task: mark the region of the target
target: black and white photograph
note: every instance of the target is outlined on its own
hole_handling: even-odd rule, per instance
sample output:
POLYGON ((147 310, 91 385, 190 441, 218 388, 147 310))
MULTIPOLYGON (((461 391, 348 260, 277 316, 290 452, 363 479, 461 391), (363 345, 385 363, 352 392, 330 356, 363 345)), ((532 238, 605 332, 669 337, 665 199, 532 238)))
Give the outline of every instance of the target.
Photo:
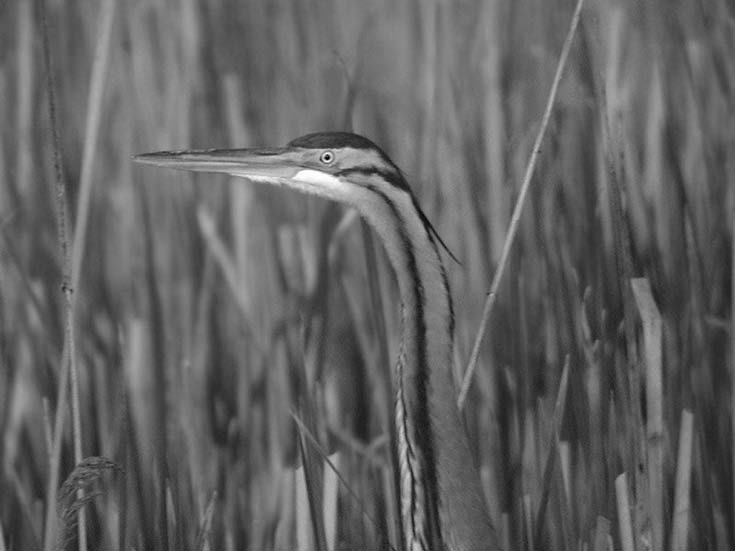
POLYGON ((0 551, 731 551, 735 542, 735 3, 723 0, 0 0, 0 551))

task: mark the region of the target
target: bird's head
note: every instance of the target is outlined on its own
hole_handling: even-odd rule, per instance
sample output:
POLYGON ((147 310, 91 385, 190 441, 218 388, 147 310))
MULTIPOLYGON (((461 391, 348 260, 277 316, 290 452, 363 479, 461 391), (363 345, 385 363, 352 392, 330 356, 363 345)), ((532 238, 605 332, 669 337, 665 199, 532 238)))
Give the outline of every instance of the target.
POLYGON ((199 172, 222 173, 259 182, 289 187, 311 194, 359 207, 367 193, 376 192, 390 188, 396 191, 410 192, 405 180, 396 166, 380 148, 367 138, 347 132, 321 132, 307 135, 293 140, 285 147, 261 149, 256 148, 250 149, 167 151, 138 155, 133 159, 139 163, 199 172))

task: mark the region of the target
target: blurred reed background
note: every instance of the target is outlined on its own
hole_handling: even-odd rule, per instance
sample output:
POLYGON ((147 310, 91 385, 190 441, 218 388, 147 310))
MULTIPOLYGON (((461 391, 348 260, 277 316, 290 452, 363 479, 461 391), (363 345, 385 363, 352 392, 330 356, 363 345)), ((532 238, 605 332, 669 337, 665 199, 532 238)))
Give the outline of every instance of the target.
MULTIPOLYGON (((279 145, 308 131, 351 128, 381 144, 404 171, 425 210, 462 265, 446 259, 455 300, 457 381, 464 371, 573 8, 573 2, 530 0, 391 2, 140 0, 62 3, 45 1, 66 198, 69 259, 66 269, 57 236, 57 202, 40 2, 17 0, 0 7, 0 550, 61 549, 214 550, 401 549, 387 433, 392 414, 390 381, 397 343, 397 294, 387 262, 354 217, 334 205, 219 177, 140 169, 131 163, 131 154, 161 149, 279 145), (79 394, 60 390, 66 349, 79 394), (65 272, 71 277, 72 332, 62 285, 65 272), (86 542, 76 536, 76 511, 84 502, 86 542), (81 430, 72 435, 73 404, 81 430)), ((509 264, 464 412, 495 523, 512 549, 728 550, 735 546, 733 455, 733 215, 735 205, 735 11, 731 2, 589 1, 585 6, 509 264), (570 366, 567 398, 555 407, 564 364, 570 366)))

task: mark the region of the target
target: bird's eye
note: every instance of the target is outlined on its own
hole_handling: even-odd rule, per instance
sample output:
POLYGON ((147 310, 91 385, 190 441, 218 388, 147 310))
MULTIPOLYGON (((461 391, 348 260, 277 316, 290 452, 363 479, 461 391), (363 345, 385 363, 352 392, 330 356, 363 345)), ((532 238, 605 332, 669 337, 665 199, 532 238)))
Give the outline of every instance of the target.
POLYGON ((334 160, 335 157, 333 152, 329 150, 323 151, 320 157, 320 161, 325 164, 331 164, 334 160))

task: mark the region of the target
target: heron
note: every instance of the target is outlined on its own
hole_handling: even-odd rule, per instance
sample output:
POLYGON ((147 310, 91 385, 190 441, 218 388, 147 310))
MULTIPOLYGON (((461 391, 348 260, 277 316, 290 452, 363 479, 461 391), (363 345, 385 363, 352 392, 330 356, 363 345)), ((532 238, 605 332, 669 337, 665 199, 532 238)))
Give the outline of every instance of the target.
POLYGON ((398 358, 394 372, 394 419, 397 437, 400 506, 405 548, 411 551, 500 551, 499 539, 491 522, 480 479, 456 402, 455 386, 451 371, 454 319, 447 274, 440 252, 444 244, 424 213, 401 171, 382 149, 369 139, 349 132, 319 132, 296 138, 284 147, 266 148, 163 151, 138 155, 133 160, 144 164, 196 172, 221 173, 259 183, 281 186, 341 203, 357 210, 382 242, 397 280, 401 306, 401 334, 398 358))

